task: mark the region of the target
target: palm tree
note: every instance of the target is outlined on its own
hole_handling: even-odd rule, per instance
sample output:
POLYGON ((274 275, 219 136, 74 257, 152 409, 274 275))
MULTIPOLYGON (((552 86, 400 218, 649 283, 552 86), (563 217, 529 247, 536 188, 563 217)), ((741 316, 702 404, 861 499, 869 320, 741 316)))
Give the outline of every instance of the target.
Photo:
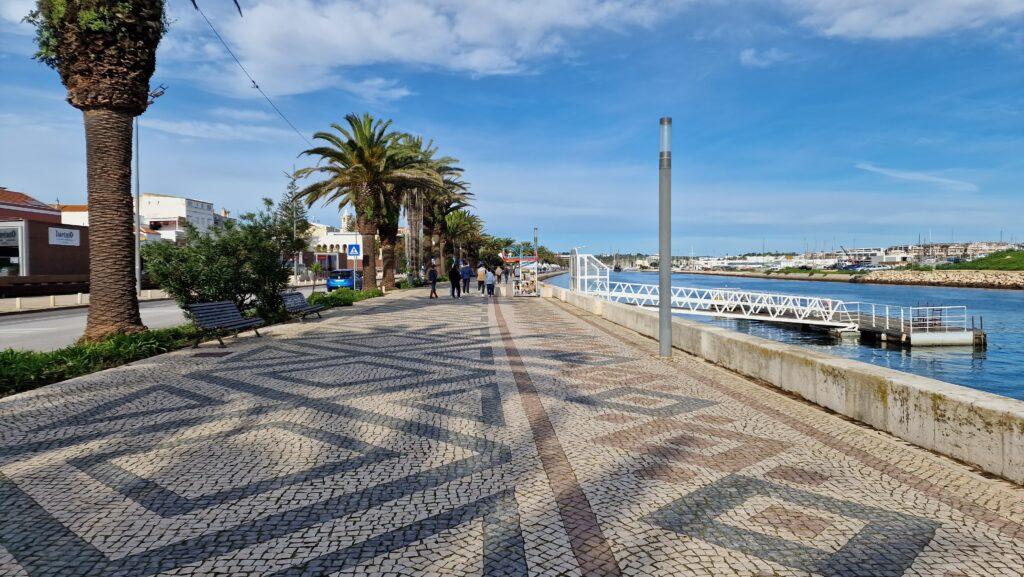
POLYGON ((453 257, 458 259, 465 258, 465 250, 471 244, 478 242, 483 232, 483 222, 479 217, 465 210, 457 210, 446 215, 445 222, 446 233, 453 246, 453 257))
POLYGON ((348 127, 332 124, 333 132, 316 132, 314 139, 325 141, 326 145, 305 150, 302 155, 319 157, 318 164, 295 172, 300 179, 315 174, 323 175, 324 179, 309 185, 297 193, 299 198, 305 198, 307 204, 337 202, 340 209, 350 204, 355 207, 357 228, 364 241, 364 281, 366 288, 376 288, 376 235, 382 224, 387 229, 391 222, 398 222, 394 207, 390 201, 392 191, 398 188, 419 186, 426 187, 434 186, 439 180, 437 173, 430 169, 419 156, 410 152, 409 148, 400 141, 403 135, 390 129, 391 121, 376 119, 369 114, 358 115, 350 114, 345 117, 348 127))
POLYGON ((426 206, 424 212, 424 237, 430 241, 430 255, 432 259, 437 254, 439 264, 444 262, 446 243, 448 239, 446 216, 456 211, 469 206, 473 195, 468 189, 468 184, 460 179, 461 169, 448 176, 444 177, 442 187, 432 191, 426 197, 426 206), (435 236, 437 240, 436 252, 435 253, 434 241, 435 236))
POLYGON ((87 181, 89 220, 90 280, 90 305, 83 340, 99 340, 114 334, 143 331, 135 288, 133 205, 131 192, 132 120, 147 109, 150 90, 149 82, 154 71, 157 47, 165 31, 164 0, 38 0, 36 8, 25 19, 35 26, 38 49, 35 58, 58 71, 66 89, 68 102, 83 113, 87 154, 87 181))
POLYGON ((421 136, 404 135, 402 141, 409 153, 420 158, 426 168, 435 172, 435 179, 427 187, 422 184, 392 187, 388 196, 388 214, 387 223, 380 228, 383 260, 385 261, 385 287, 393 289, 394 281, 395 247, 397 243, 398 221, 398 212, 404 209, 408 226, 413 233, 410 237, 411 245, 409 269, 414 274, 418 274, 422 257, 420 239, 420 233, 424 220, 424 211, 429 197, 444 191, 446 176, 461 173, 461 169, 454 166, 457 160, 450 157, 435 158, 438 149, 431 142, 425 142, 421 136))

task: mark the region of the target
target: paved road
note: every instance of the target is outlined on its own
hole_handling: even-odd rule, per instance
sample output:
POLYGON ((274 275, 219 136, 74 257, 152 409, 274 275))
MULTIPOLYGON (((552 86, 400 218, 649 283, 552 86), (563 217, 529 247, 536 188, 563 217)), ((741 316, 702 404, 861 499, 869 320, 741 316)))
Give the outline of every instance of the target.
POLYGON ((548 299, 426 299, 426 291, 406 291, 330 312, 323 320, 271 327, 263 338, 245 336, 222 349, 185 350, 0 400, 0 576, 363 576, 408 575, 483 576, 1006 577, 1019 575, 1024 559, 1024 489, 976 474, 964 466, 839 418, 691 357, 657 358, 657 343, 548 299))
MULTIPOLYGON (((52 350, 73 344, 85 330, 87 308, 74 308, 10 315, 0 315, 0 350, 11 348, 44 351, 52 350)), ((173 300, 144 302, 139 305, 143 322, 150 328, 165 328, 185 323, 184 315, 173 300)), ((311 292, 311 287, 301 287, 300 292, 307 295, 311 292)))

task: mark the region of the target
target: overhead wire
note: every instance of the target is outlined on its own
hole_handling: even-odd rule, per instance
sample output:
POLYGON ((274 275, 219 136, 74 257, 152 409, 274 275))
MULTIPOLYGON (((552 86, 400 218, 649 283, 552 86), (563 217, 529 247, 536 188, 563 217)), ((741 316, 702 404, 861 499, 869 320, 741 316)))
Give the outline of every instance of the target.
POLYGON ((272 108, 290 128, 312 148, 315 145, 300 131, 296 127, 262 89, 235 54, 204 12, 196 3, 194 5, 215 36, 252 84, 252 87, 258 91, 272 108))

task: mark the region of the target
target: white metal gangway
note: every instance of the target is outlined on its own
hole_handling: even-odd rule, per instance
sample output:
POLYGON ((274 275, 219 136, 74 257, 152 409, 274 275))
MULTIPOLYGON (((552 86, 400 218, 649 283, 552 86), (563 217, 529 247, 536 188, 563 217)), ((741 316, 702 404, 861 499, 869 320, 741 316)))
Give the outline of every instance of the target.
MULTIPOLYGON (((682 287, 672 287, 671 301, 674 312, 738 319, 746 319, 831 327, 840 330, 853 331, 858 329, 857 323, 846 307, 844 302, 825 298, 754 292, 715 288, 711 289, 682 287)), ((658 285, 612 282, 601 296, 608 300, 647 307, 657 307, 660 297, 658 285)))
MULTIPOLYGON (((857 331, 878 335, 882 340, 893 339, 909 343, 913 337, 918 344, 969 344, 976 330, 968 324, 968 315, 965 306, 933 307, 905 307, 846 301, 817 297, 755 292, 718 288, 672 287, 671 301, 673 310, 678 313, 736 319, 759 320, 769 322, 824 326, 843 332, 857 331)), ((570 266, 570 289, 577 292, 591 294, 607 300, 645 307, 658 307, 660 297, 658 285, 610 281, 610 268, 592 255, 580 253, 574 249, 570 266)))
MULTIPOLYGON (((824 298, 753 292, 728 289, 715 289, 680 287, 672 287, 672 306, 678 313, 720 317, 827 326, 842 330, 857 330, 857 323, 842 301, 824 298)), ((573 291, 591 294, 607 300, 646 307, 657 307, 660 299, 659 286, 650 284, 610 282, 610 268, 592 255, 580 253, 574 249, 570 270, 570 284, 573 291)))

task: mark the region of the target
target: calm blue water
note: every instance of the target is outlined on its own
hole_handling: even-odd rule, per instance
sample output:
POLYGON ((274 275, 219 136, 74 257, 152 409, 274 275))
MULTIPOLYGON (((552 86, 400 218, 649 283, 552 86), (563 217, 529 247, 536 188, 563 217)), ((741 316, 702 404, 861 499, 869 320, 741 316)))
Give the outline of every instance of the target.
MULTIPOLYGON (((792 343, 834 354, 1018 399, 1024 400, 1024 291, 857 284, 851 283, 780 280, 706 275, 674 274, 672 285, 707 288, 730 288, 755 291, 826 297, 842 300, 907 306, 930 305, 966 305, 969 315, 982 316, 988 337, 988 350, 976 352, 970 347, 947 347, 899 349, 875 347, 859 344, 856 339, 840 339, 818 331, 806 331, 768 323, 694 316, 688 318, 783 342, 792 343)), ((625 272, 612 274, 612 281, 657 284, 657 273, 625 272)), ((569 279, 567 274, 546 281, 567 288, 569 279)))

